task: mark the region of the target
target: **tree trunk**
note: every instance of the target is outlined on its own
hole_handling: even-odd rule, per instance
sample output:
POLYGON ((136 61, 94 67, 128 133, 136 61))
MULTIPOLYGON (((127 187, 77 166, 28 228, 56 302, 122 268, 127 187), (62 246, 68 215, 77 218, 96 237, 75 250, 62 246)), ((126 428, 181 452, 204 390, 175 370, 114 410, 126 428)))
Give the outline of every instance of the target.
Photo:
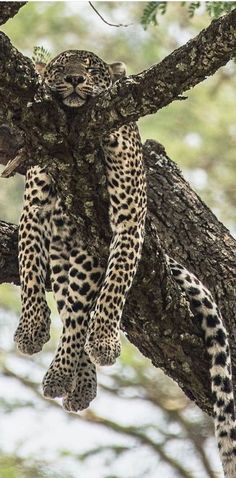
MULTIPOLYGON (((23 172, 31 164, 46 164, 71 215, 75 218, 81 236, 86 243, 89 251, 101 257, 105 265, 111 236, 108 220, 108 202, 103 155, 99 145, 99 138, 110 129, 140 116, 157 110, 175 99, 186 89, 203 80, 207 74, 211 74, 236 53, 236 9, 229 14, 215 21, 195 39, 146 72, 121 81, 85 108, 81 108, 76 117, 68 110, 57 103, 40 85, 31 62, 14 49, 5 35, 0 33, 0 79, 2 87, 0 91, 0 163, 5 164, 8 159, 14 158, 19 148, 23 148, 22 163, 17 170, 23 172), (160 98, 153 97, 153 90, 161 92, 160 98), (196 55, 199 47, 202 54, 196 55), (164 82, 158 80, 164 76, 164 82), (161 72, 163 76, 155 76, 161 72)), ((129 294, 122 323, 122 327, 131 342, 135 344, 143 354, 151 359, 154 365, 160 367, 178 383, 188 396, 207 412, 212 411, 208 360, 205 355, 201 332, 195 323, 187 302, 172 278, 166 265, 163 250, 193 271, 212 292, 221 308, 230 336, 234 337, 235 317, 234 311, 235 285, 235 274, 234 270, 236 243, 229 233, 193 191, 160 145, 153 141, 148 141, 144 146, 144 155, 147 168, 149 209, 143 255, 133 287, 129 294)), ((0 223, 0 282, 18 282, 16 251, 16 226, 0 223)), ((235 364, 236 352, 233 348, 233 360, 235 364)))

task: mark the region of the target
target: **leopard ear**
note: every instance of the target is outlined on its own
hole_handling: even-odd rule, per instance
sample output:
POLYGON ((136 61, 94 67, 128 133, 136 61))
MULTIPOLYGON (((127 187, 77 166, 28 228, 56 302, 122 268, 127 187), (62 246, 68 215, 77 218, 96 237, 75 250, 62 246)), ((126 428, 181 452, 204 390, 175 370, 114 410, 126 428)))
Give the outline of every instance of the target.
POLYGON ((108 65, 112 78, 113 83, 119 79, 125 76, 126 76, 126 65, 122 62, 115 62, 113 63, 108 65))

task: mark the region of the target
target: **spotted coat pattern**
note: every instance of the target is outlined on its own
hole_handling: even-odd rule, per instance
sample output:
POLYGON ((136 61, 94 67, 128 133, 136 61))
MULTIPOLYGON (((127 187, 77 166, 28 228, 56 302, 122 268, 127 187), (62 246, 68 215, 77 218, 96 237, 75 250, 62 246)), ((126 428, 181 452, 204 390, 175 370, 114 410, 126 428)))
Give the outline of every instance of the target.
MULTIPOLYGON (((107 175, 107 182, 110 199, 110 222, 113 233, 106 272, 102 269, 97 258, 91 256, 79 239, 76 228, 57 195, 55 186, 46 171, 36 166, 29 170, 26 178, 24 207, 20 225, 20 234, 19 239, 21 252, 19 256, 23 307, 19 326, 15 335, 15 339, 21 351, 27 353, 29 348, 27 331, 31 328, 36 337, 32 353, 39 351, 49 337, 49 321, 46 328, 47 332, 37 341, 40 329, 39 313, 37 310, 28 315, 23 299, 31 305, 31 296, 40 306, 40 300, 45 301, 45 284, 48 262, 50 266, 52 287, 63 325, 60 341, 54 358, 43 380, 44 395, 49 398, 63 397, 64 407, 70 411, 86 408, 96 393, 96 364, 107 365, 113 364, 120 353, 120 342, 119 333, 121 317, 127 293, 130 288, 136 271, 142 248, 146 210, 146 185, 140 137, 136 124, 121 127, 102 139, 107 175), (42 211, 40 219, 34 213, 35 195, 43 198, 40 204, 42 211), (39 283, 42 299, 37 291, 33 292, 31 283, 28 279, 29 273, 35 283, 39 283), (35 241, 26 246, 30 232, 39 230, 35 241), (38 261, 38 267, 32 269, 29 254, 38 261), (47 245, 45 254, 43 250, 44 241, 47 245), (19 329, 23 335, 20 341, 19 329), (24 339, 25 347, 20 346, 24 339), (41 255, 46 258, 41 262, 41 255)), ((91 96, 95 96, 108 87, 118 78, 124 74, 124 65, 117 62, 109 66, 90 52, 72 50, 63 53, 50 62, 44 74, 44 81, 62 100, 65 105, 72 107, 81 107, 91 96)))
POLYGON ((214 407, 214 415, 215 431, 225 476, 227 478, 236 478, 236 432, 235 407, 233 387, 229 344, 226 330, 224 326, 221 314, 209 290, 191 273, 181 265, 174 260, 166 256, 171 271, 175 280, 188 297, 191 308, 203 331, 207 351, 210 361, 210 368, 211 384, 214 407))
MULTIPOLYGON (((63 397, 63 407, 69 411, 76 411, 87 407, 96 394, 96 364, 104 365, 113 363, 120 352, 119 325, 126 297, 136 271, 142 248, 146 210, 146 185, 140 138, 135 123, 122 127, 103 139, 107 176, 107 182, 110 199, 110 222, 113 234, 107 267, 104 272, 97 258, 91 256, 80 240, 74 225, 57 195, 54 184, 44 168, 33 167, 27 172, 24 200, 24 207, 20 223, 19 244, 19 255, 22 297, 22 315, 14 338, 23 353, 37 353, 49 338, 50 314, 45 297, 45 285, 48 265, 50 265, 52 287, 63 325, 60 341, 54 358, 44 378, 44 393, 47 398, 63 397)), ((210 359, 210 370, 213 396, 216 434, 226 478, 236 477, 235 463, 236 449, 235 417, 230 355, 227 336, 219 310, 210 293, 196 277, 175 261, 167 257, 168 263, 174 278, 189 298, 191 307, 204 332, 206 346, 210 359)), ((97 95, 124 74, 124 66, 120 63, 108 65, 91 52, 71 50, 61 54, 49 63, 45 70, 44 81, 59 97, 66 106, 77 108, 86 103, 90 97, 97 95)))

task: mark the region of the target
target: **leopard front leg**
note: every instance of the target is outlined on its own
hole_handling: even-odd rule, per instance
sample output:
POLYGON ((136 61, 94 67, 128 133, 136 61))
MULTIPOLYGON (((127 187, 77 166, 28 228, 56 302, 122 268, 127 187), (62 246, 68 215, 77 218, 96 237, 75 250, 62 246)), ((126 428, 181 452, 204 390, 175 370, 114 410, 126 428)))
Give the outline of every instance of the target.
POLYGON ((96 293, 101 273, 97 260, 91 258, 77 241, 77 232, 59 201, 53 215, 53 224, 54 232, 50 250, 52 285, 58 308, 63 324, 63 329, 58 348, 55 356, 43 381, 44 394, 47 398, 64 397, 64 407, 71 412, 87 408, 91 400, 95 399, 97 386, 96 377, 96 370, 83 348, 87 328, 88 312, 91 306, 91 301, 96 293))
POLYGON ((135 123, 121 128, 104 142, 104 148, 106 163, 108 188, 110 199, 110 221, 113 232, 107 269, 102 287, 96 302, 95 308, 91 315, 85 349, 94 363, 101 365, 112 365, 120 353, 120 340, 119 335, 120 321, 127 293, 131 286, 139 262, 143 242, 147 200, 146 199, 146 182, 143 164, 142 147, 138 131, 135 123))
POLYGON ((48 265, 49 246, 51 231, 51 212, 54 206, 55 194, 51 180, 45 169, 38 166, 34 166, 28 170, 26 177, 23 211, 21 216, 19 228, 19 266, 21 289, 21 294, 22 310, 19 324, 15 333, 14 339, 17 344, 18 348, 22 353, 31 354, 38 352, 42 349, 43 344, 49 340, 50 316, 50 310, 47 304, 45 294, 45 287, 48 265))

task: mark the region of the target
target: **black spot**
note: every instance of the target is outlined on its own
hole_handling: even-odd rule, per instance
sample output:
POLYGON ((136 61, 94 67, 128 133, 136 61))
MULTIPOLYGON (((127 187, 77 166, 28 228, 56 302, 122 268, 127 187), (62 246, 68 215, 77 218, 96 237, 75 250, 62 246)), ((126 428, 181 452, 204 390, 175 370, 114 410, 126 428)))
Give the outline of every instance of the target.
POLYGON ((224 422, 226 419, 227 418, 223 415, 219 415, 217 418, 218 422, 224 422))
POLYGON ((53 287, 54 293, 57 293, 59 291, 60 287, 58 284, 54 284, 53 287))
POLYGON ((222 381, 222 379, 220 375, 217 375, 213 377, 213 381, 214 385, 218 386, 221 385, 222 381))
POLYGON ((84 272, 79 272, 77 276, 78 279, 82 281, 84 281, 86 278, 86 274, 82 273, 84 272))
POLYGON ((98 267, 99 263, 99 261, 95 256, 93 259, 93 265, 95 268, 98 267))
POLYGON ((90 290, 90 286, 89 283, 85 282, 81 288, 80 290, 80 294, 82 295, 86 295, 89 290, 90 290))
POLYGON ((207 308, 212 309, 213 307, 212 301, 211 303, 206 297, 202 300, 203 303, 207 308))
POLYGON ((74 312, 78 312, 78 311, 83 309, 83 303, 79 301, 75 302, 72 306, 72 308, 74 312))
POLYGON ((210 348, 214 346, 214 337, 212 336, 208 336, 205 341, 207 349, 208 348, 210 348))
POLYGON ((76 256, 75 262, 78 264, 82 264, 82 262, 86 259, 86 255, 84 254, 80 254, 77 258, 76 256))
MULTIPOLYGON (((31 205, 35 205, 40 203, 39 199, 35 197, 36 198, 32 198, 31 203, 31 205)), ((42 202, 43 204, 43 201, 42 202)))
POLYGON ((118 200, 120 199, 116 198, 118 197, 112 194, 111 195, 110 197, 111 201, 112 201, 117 204, 119 204, 120 201, 118 200))
POLYGON ((202 307, 202 305, 201 301, 195 299, 191 299, 191 306, 194 308, 199 308, 201 305, 202 307))
POLYGON ((50 189, 50 185, 49 184, 45 184, 42 188, 43 193, 44 192, 48 192, 50 189))
POLYGON ((101 276, 100 272, 94 272, 90 274, 90 276, 91 280, 95 283, 97 283, 101 276))
POLYGON ((225 366, 226 364, 226 358, 227 358, 225 353, 223 352, 219 352, 221 353, 216 354, 214 363, 216 364, 214 365, 218 365, 225 366))
POLYGON ((55 225, 58 227, 62 227, 64 224, 64 222, 62 218, 58 218, 60 219, 54 219, 55 225))
POLYGON ((118 216, 118 220, 117 221, 119 225, 121 222, 128 221, 131 219, 131 215, 129 214, 125 215, 121 214, 118 216))
POLYGON ((219 433, 219 437, 224 438, 222 437, 227 437, 228 435, 227 431, 222 431, 219 433))
POLYGON ((61 300, 57 302, 58 309, 61 310, 62 310, 63 306, 64 308, 65 302, 62 300, 61 300))
POLYGON ((90 261, 87 261, 83 263, 83 268, 87 271, 91 271, 92 269, 92 265, 90 261))
POLYGON ((77 273, 77 269, 76 268, 72 268, 70 271, 70 275, 71 277, 75 277, 77 273))
POLYGON ((61 271, 61 267, 57 265, 53 266, 52 269, 53 273, 57 274, 58 273, 61 271))
POLYGON ((226 339, 226 335, 224 331, 221 329, 220 328, 217 332, 217 333, 215 338, 218 343, 222 346, 226 345, 225 344, 226 339))
POLYGON ((231 393, 232 391, 232 384, 228 377, 227 377, 223 379, 222 391, 226 393, 231 393))
POLYGON ((67 328, 70 327, 71 322, 70 318, 67 318, 65 322, 65 324, 67 328))
POLYGON ((233 400, 230 400, 230 401, 225 408, 224 411, 226 414, 230 414, 230 415, 234 416, 234 404, 233 400))
POLYGON ((65 283, 67 281, 67 277, 65 276, 59 276, 57 279, 57 281, 61 284, 65 283))
POLYGON ((199 312, 198 312, 195 317, 196 317, 196 321, 197 319, 200 323, 200 325, 201 325, 204 318, 203 314, 199 312))
POLYGON ((74 291, 78 291, 79 290, 79 286, 75 283, 74 282, 70 284, 70 288, 74 291))
POLYGON ((208 314, 206 319, 207 323, 207 326, 210 328, 215 328, 219 323, 219 317, 218 319, 217 315, 213 315, 209 314, 209 316, 208 314))
POLYGON ((82 325, 83 323, 84 318, 83 315, 79 315, 76 319, 77 324, 82 325))

